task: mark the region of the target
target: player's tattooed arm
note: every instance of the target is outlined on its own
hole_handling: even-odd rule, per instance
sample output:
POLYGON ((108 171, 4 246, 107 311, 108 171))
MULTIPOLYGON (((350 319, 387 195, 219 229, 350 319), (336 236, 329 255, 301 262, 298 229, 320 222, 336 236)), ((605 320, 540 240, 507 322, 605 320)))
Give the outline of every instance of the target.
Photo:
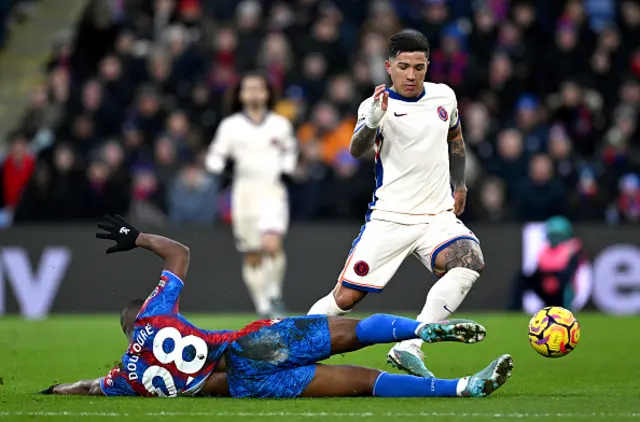
POLYGON ((447 139, 448 143, 450 170, 450 179, 454 189, 455 208, 454 211, 458 216, 463 213, 466 203, 466 195, 467 189, 465 177, 466 156, 465 145, 462 133, 462 128, 459 122, 457 127, 449 131, 447 139))
POLYGON ((136 246, 149 250, 153 252, 165 261, 164 269, 171 272, 184 281, 186 278, 190 261, 190 251, 188 247, 179 242, 168 238, 153 234, 141 233, 136 240, 136 246))
POLYGON ((40 392, 40 394, 51 395, 79 395, 100 396, 104 395, 100 386, 100 379, 94 379, 90 380, 83 380, 68 384, 56 384, 40 392))
POLYGON ((455 189, 462 188, 466 188, 465 175, 466 154, 464 141, 462 133, 461 124, 460 124, 454 129, 449 131, 448 138, 447 138, 449 149, 450 169, 451 181, 455 189))
POLYGON ((351 155, 355 158, 360 158, 366 153, 372 150, 375 140, 377 133, 378 128, 370 128, 364 124, 352 137, 351 139, 349 151, 351 155))

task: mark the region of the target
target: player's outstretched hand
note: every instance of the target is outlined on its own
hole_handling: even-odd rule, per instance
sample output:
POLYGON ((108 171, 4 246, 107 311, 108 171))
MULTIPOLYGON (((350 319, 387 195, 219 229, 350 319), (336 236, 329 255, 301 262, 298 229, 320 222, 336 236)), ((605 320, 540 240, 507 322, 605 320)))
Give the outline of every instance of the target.
POLYGON ((388 101, 389 95, 387 91, 385 85, 378 85, 374 91, 373 100, 370 105, 367 115, 365 119, 365 123, 368 127, 373 128, 379 127, 380 123, 386 112, 388 108, 388 101))
POLYGON ((103 216, 106 221, 105 223, 97 223, 99 228, 106 231, 106 233, 96 233, 96 238, 101 239, 115 240, 116 244, 105 251, 109 254, 117 252, 128 251, 136 248, 136 240, 141 232, 135 228, 135 227, 123 219, 124 218, 117 214, 113 216, 107 215, 103 216))

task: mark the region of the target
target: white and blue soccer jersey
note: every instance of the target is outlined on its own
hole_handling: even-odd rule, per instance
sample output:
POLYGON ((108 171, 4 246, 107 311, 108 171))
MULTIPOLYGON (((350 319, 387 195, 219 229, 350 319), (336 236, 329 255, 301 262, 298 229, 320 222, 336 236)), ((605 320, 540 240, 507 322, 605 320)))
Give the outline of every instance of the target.
MULTIPOLYGON (((449 132, 456 129, 460 123, 455 92, 445 84, 425 83, 423 92, 415 98, 406 98, 389 89, 388 109, 380 124, 375 143, 375 177, 376 185, 364 225, 354 241, 345 266, 338 279, 345 286, 369 292, 381 292, 407 256, 413 255, 438 276, 444 272, 435 266, 435 258, 440 251, 459 239, 477 240, 476 236, 453 214, 454 202, 450 180, 448 137, 449 132)), ((359 117, 354 132, 361 131, 373 97, 369 97, 359 107, 359 117)))
MULTIPOLYGON (((371 217, 406 224, 425 223, 432 216, 454 208, 450 182, 447 136, 450 130, 457 128, 459 121, 456 96, 453 90, 445 84, 425 83, 425 88, 422 94, 414 98, 405 98, 394 91, 388 90, 389 98, 388 109, 380 124, 378 136, 375 143, 376 159, 376 186, 373 200, 370 205, 371 217)), ((356 126, 356 132, 364 125, 364 118, 372 100, 372 96, 363 101, 359 109, 359 122, 356 126)))

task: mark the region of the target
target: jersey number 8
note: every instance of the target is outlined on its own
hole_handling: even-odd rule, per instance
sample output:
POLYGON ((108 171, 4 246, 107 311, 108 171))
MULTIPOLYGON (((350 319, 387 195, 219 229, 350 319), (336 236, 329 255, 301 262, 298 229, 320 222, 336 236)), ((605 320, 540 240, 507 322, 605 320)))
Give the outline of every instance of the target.
MULTIPOLYGON (((191 375, 196 373, 204 367, 208 353, 208 348, 206 342, 202 339, 193 335, 183 337, 177 328, 167 327, 160 330, 156 335, 153 342, 153 353, 155 358, 161 363, 167 365, 174 364, 178 371, 184 374, 191 375), (183 356, 184 350, 191 347, 194 348, 194 359, 190 361, 184 361, 183 356), (164 348, 165 341, 169 339, 173 341, 174 346, 171 351, 167 353, 164 348)), ((177 389, 173 378, 168 370, 161 366, 154 365, 148 368, 144 373, 142 378, 142 382, 146 389, 152 394, 161 396, 165 395, 162 389, 158 388, 153 385, 153 380, 157 377, 162 379, 170 397, 177 396, 177 389)))

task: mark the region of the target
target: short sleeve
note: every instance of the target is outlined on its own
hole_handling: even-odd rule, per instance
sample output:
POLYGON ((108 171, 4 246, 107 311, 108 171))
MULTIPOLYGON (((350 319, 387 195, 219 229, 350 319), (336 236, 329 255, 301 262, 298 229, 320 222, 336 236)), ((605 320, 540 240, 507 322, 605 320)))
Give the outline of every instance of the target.
POLYGON ((453 94, 453 107, 451 113, 450 123, 450 127, 449 130, 454 130, 458 128, 460 121, 460 119, 458 109, 458 105, 457 100, 455 94, 453 94))
POLYGON ((371 98, 368 98, 361 103, 358 109, 358 118, 354 129, 354 133, 358 132, 358 131, 364 127, 367 113, 369 105, 372 100, 371 98))
POLYGON ((296 168, 298 157, 298 143, 294 133, 293 127, 290 121, 283 117, 283 137, 282 141, 283 155, 282 171, 286 174, 293 174, 296 168))
POLYGON ((226 160, 232 153, 232 131, 229 126, 230 122, 227 120, 223 120, 219 125, 213 140, 210 146, 205 160, 205 164, 208 171, 215 173, 219 173, 223 171, 225 166, 226 160))
POLYGON ((103 393, 107 396, 137 396, 137 394, 129 384, 124 373, 123 373, 118 365, 110 371, 108 375, 100 380, 100 387, 103 393))
POLYGON ((170 271, 164 270, 162 273, 158 284, 151 294, 144 303, 138 315, 138 319, 157 315, 176 314, 179 312, 179 297, 184 284, 182 280, 170 271))

